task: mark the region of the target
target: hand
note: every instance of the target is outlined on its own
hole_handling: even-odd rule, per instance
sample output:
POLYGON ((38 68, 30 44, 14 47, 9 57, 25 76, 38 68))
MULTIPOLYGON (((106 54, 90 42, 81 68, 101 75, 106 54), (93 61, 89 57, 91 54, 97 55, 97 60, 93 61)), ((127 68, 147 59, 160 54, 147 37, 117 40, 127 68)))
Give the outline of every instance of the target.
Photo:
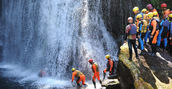
POLYGON ((126 39, 125 41, 124 39, 124 43, 127 43, 126 39))
POLYGON ((138 35, 138 38, 140 38, 140 35, 138 35))
POLYGON ((150 37, 153 38, 152 34, 150 37))

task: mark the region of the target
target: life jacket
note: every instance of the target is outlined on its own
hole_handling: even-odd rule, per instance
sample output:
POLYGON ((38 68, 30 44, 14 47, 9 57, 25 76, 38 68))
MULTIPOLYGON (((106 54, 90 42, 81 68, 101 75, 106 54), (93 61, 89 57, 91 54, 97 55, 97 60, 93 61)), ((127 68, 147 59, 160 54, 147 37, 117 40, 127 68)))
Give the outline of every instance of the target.
POLYGON ((137 29, 136 25, 132 24, 130 24, 130 28, 131 28, 129 32, 129 35, 133 35, 137 33, 137 29))
POLYGON ((79 76, 84 74, 78 70, 73 71, 78 73, 74 76, 77 77, 81 77, 79 76))
POLYGON ((147 28, 148 24, 146 20, 142 20, 141 22, 140 20, 139 28, 142 24, 142 29, 140 29, 141 33, 146 33, 147 32, 147 28))
POLYGON ((153 20, 156 20, 157 23, 156 30, 159 30, 160 26, 160 20, 155 18, 151 18, 153 19, 150 21, 149 29, 152 33, 153 27, 151 24, 153 20))
POLYGON ((143 14, 143 20, 147 20, 147 14, 143 14))
POLYGON ((97 64, 95 62, 92 66, 92 71, 95 72, 93 68, 93 65, 97 66, 96 67, 96 72, 99 72, 99 69, 97 64))

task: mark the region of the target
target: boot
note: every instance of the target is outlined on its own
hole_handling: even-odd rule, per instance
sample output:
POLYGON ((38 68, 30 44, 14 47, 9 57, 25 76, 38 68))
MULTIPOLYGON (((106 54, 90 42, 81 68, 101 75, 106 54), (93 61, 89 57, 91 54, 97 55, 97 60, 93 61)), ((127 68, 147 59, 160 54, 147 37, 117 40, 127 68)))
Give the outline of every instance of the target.
POLYGON ((93 83, 95 88, 96 88, 96 84, 94 80, 92 80, 93 83))
POLYGON ((100 81, 101 87, 102 85, 102 81, 100 79, 99 83, 100 81))

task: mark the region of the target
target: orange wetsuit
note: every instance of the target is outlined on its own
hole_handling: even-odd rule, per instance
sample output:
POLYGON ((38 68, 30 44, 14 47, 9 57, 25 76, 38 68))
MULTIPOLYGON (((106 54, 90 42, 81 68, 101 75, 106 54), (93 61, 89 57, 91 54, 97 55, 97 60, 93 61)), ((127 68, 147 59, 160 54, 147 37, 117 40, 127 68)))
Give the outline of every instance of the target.
POLYGON ((99 70, 98 66, 95 62, 93 65, 92 63, 92 70, 94 74, 92 78, 93 78, 93 81, 95 81, 96 77, 100 82, 99 70))
POLYGON ((72 83, 74 79, 74 77, 77 77, 78 78, 77 83, 78 85, 82 80, 82 84, 85 85, 85 75, 81 72, 79 70, 75 70, 72 74, 72 83))
POLYGON ((113 67, 114 63, 111 59, 108 59, 107 67, 104 71, 105 74, 108 70, 110 73, 110 75, 112 75, 114 70, 114 65, 113 67))
POLYGON ((159 28, 157 28, 158 23, 157 22, 154 18, 151 23, 151 27, 150 25, 151 29, 150 27, 151 32, 151 36, 153 36, 152 43, 152 44, 156 44, 157 43, 157 39, 159 32, 159 28))

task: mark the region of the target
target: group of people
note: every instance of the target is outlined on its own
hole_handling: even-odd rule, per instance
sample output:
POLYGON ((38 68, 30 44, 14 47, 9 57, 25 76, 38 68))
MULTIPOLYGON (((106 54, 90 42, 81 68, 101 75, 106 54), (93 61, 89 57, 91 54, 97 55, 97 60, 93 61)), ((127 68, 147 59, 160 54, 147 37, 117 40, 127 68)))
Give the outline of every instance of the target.
POLYGON ((145 9, 144 7, 140 12, 139 7, 134 7, 133 10, 134 16, 135 14, 134 19, 131 17, 128 18, 128 23, 129 23, 126 27, 125 34, 126 32, 125 40, 128 39, 129 53, 129 60, 132 60, 132 48, 133 46, 136 56, 136 58, 139 58, 137 49, 138 47, 141 51, 140 55, 144 54, 145 45, 150 44, 152 50, 149 54, 152 56, 155 56, 158 48, 162 46, 164 50, 168 48, 171 54, 172 52, 172 11, 169 11, 171 10, 167 8, 167 4, 162 2, 161 7, 162 12, 160 13, 150 4, 147 5, 145 9), (136 43, 138 40, 138 46, 136 43))
MULTIPOLYGON (((91 69, 93 73, 92 81, 94 85, 95 89, 96 87, 96 80, 95 82, 96 78, 100 83, 102 86, 102 82, 100 78, 99 68, 98 64, 97 64, 92 60, 94 59, 89 59, 88 62, 92 65, 91 69)), ((80 87, 80 83, 82 80, 82 85, 86 85, 85 82, 86 78, 84 74, 80 71, 75 69, 76 68, 72 68, 72 81, 73 83, 75 76, 77 78, 76 82, 78 87, 79 85, 80 87)), ((104 75, 103 78, 104 81, 106 74, 106 72, 109 72, 109 75, 113 75, 114 73, 114 64, 115 64, 113 60, 111 59, 110 55, 106 55, 105 58, 109 61, 107 63, 107 67, 103 72, 104 75)))

